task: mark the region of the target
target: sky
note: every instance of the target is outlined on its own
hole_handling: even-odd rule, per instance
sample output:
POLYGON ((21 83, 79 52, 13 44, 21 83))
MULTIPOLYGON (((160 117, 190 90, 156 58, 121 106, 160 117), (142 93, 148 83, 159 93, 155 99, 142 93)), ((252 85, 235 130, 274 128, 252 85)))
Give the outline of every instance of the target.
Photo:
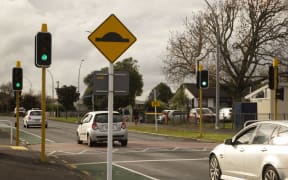
MULTIPOLYGON (((46 94, 52 97, 53 85, 56 89, 56 81, 59 81, 59 86, 70 85, 78 86, 78 75, 80 80, 79 88, 81 95, 85 91, 86 87, 82 80, 93 71, 98 70, 104 67, 108 67, 110 62, 102 55, 88 39, 89 34, 95 30, 104 20, 114 13, 117 17, 137 39, 136 42, 119 57, 115 62, 131 57, 138 61, 139 71, 142 75, 144 84, 142 96, 136 98, 140 100, 145 100, 151 90, 161 82, 168 83, 162 71, 162 58, 165 53, 169 38, 172 32, 183 31, 184 27, 183 24, 186 17, 191 17, 193 12, 201 11, 205 6, 205 0, 147 0, 145 1, 133 0, 36 0, 0 0, 0 20, 1 24, 0 31, 0 85, 5 84, 12 81, 12 68, 16 66, 16 61, 19 60, 23 69, 23 93, 31 91, 36 94, 41 92, 41 69, 34 66, 34 37, 41 29, 42 23, 46 23, 48 27, 48 31, 52 34, 52 65, 47 69, 46 76, 46 94)), ((56 93, 54 90, 54 96, 56 99, 56 93)))

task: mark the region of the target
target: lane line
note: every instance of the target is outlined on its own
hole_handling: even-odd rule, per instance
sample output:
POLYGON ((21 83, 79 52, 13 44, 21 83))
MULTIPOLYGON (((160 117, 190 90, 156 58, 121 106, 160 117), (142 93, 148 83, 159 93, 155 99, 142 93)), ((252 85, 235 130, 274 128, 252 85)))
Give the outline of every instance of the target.
MULTIPOLYGON (((34 134, 24 130, 19 130, 25 133, 39 138, 39 139, 43 138, 41 136, 34 134)), ((51 143, 55 143, 55 141, 51 140, 46 138, 45 140, 51 142, 51 143)))
POLYGON ((131 172, 139 175, 143 176, 152 180, 159 180, 159 179, 152 177, 148 175, 146 175, 138 171, 133 170, 125 167, 118 164, 113 163, 114 166, 118 167, 131 172))
MULTIPOLYGON (((141 160, 125 161, 113 161, 113 163, 121 164, 122 163, 134 163, 151 162, 168 162, 185 161, 201 161, 210 159, 208 157, 204 157, 204 158, 185 159, 164 159, 154 160, 156 159, 150 160, 141 160)), ((81 163, 75 163, 70 165, 73 165, 79 166, 84 165, 91 165, 104 164, 108 162, 105 161, 103 162, 97 162, 81 163)))

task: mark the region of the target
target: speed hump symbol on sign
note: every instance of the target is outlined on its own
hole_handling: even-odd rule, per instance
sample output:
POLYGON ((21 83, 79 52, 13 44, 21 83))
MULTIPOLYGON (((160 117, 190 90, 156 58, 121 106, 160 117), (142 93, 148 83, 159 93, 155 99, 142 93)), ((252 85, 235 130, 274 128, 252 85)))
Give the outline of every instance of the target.
POLYGON ((112 14, 97 28, 88 36, 88 38, 93 45, 112 63, 114 63, 136 40, 136 38, 124 25, 114 14, 112 14))

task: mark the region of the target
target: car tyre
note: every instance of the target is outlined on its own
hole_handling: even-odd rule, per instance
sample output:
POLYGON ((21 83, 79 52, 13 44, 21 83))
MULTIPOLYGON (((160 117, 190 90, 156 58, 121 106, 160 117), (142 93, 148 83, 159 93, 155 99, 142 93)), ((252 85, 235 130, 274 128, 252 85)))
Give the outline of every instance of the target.
POLYGON ((266 167, 263 173, 263 178, 261 179, 266 180, 280 180, 279 176, 275 168, 271 166, 267 166, 269 167, 266 167))
POLYGON ((121 146, 127 146, 128 142, 128 140, 122 140, 121 142, 120 140, 121 146))
POLYGON ((212 155, 209 160, 209 175, 211 180, 220 180, 221 174, 221 169, 218 161, 215 155, 212 155))
POLYGON ((78 133, 77 134, 77 142, 78 144, 82 144, 84 142, 80 140, 80 137, 78 133))
POLYGON ((90 135, 87 135, 87 144, 89 147, 93 147, 94 143, 91 139, 90 135))

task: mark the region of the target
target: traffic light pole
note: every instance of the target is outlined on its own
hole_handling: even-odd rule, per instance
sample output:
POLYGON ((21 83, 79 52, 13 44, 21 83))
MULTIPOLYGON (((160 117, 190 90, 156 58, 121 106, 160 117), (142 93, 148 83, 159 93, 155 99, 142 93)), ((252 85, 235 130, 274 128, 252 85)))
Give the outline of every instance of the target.
MULTIPOLYGON (((20 99, 19 101, 20 97, 20 91, 18 90, 15 91, 16 97, 16 146, 19 146, 19 109, 20 99)), ((20 61, 16 61, 16 68, 21 68, 21 65, 20 61)), ((22 83, 21 86, 22 88, 22 83)), ((14 83, 16 83, 15 81, 14 83)))
MULTIPOLYGON (((41 127, 41 160, 42 162, 46 161, 45 148, 46 131, 45 127, 46 121, 46 68, 44 67, 42 67, 42 86, 41 103, 42 116, 41 127)), ((41 31, 42 32, 47 32, 47 24, 42 24, 41 31)))
POLYGON ((14 92, 16 93, 16 146, 19 146, 19 91, 14 92))
MULTIPOLYGON (((199 88, 199 94, 200 102, 199 100, 200 114, 200 131, 199 129, 200 133, 200 137, 201 139, 203 135, 203 131, 202 116, 202 95, 203 97, 202 92, 202 87, 200 83, 199 88)), ((201 79, 201 72, 203 69, 203 67, 200 63, 199 68, 200 82, 202 82, 201 79)), ((196 120, 197 122, 197 117, 196 120)))
POLYGON ((277 95, 278 80, 278 61, 276 58, 273 60, 274 76, 274 89, 273 87, 274 91, 274 120, 277 120, 278 117, 277 116, 278 113, 277 110, 278 112, 277 107, 277 98, 276 93, 277 95))

